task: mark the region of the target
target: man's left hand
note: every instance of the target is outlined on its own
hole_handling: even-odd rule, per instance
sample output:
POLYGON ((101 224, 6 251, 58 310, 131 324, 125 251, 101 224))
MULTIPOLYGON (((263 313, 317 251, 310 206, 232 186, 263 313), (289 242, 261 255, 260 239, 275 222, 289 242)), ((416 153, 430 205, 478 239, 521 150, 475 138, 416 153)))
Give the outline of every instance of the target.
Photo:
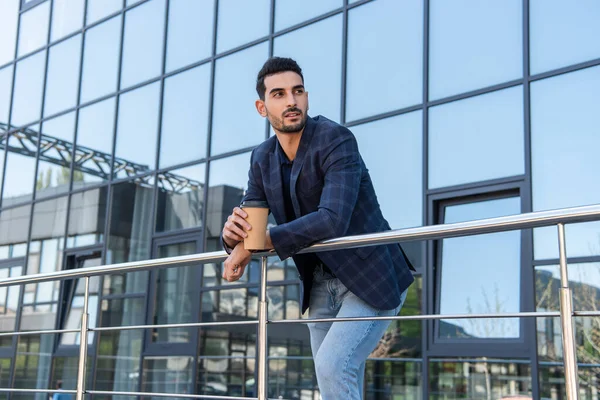
POLYGON ((252 256, 252 253, 244 248, 244 243, 240 241, 235 247, 232 252, 225 261, 222 276, 226 281, 231 282, 235 282, 241 278, 245 270, 245 268, 250 261, 252 256))

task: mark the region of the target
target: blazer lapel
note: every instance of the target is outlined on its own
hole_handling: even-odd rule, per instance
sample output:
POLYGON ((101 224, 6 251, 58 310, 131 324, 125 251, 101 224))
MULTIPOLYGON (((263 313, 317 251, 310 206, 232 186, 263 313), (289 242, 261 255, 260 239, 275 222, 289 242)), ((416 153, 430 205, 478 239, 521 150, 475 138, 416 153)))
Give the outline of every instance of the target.
POLYGON ((313 136, 316 124, 310 117, 307 117, 305 128, 302 135, 296 157, 293 163, 290 182, 291 194, 291 198, 296 218, 301 217, 301 211, 295 188, 297 181, 308 151, 311 140, 313 136))
POLYGON ((270 188, 271 196, 270 196, 272 200, 269 203, 273 215, 278 225, 286 222, 285 211, 283 200, 283 185, 281 173, 281 167, 276 150, 270 154, 269 160, 270 162, 270 183, 264 186, 270 188))

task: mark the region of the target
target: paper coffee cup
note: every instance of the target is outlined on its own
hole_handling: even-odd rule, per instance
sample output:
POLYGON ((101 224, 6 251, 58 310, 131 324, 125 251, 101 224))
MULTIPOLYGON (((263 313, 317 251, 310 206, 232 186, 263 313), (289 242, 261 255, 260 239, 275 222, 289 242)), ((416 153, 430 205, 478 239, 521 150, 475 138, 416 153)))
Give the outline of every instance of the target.
POLYGON ((240 207, 248 214, 246 220, 252 227, 252 229, 246 232, 248 236, 244 240, 244 248, 247 250, 261 250, 265 249, 266 230, 269 211, 268 204, 263 201, 244 201, 240 207))

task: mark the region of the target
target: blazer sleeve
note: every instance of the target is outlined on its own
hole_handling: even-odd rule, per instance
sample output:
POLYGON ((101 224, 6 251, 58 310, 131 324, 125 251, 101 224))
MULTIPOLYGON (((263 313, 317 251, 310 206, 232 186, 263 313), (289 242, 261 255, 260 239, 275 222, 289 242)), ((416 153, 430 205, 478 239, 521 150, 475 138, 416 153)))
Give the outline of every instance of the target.
POLYGON ((362 172, 361 161, 356 140, 353 134, 345 128, 341 128, 333 133, 333 140, 330 141, 325 150, 322 165, 324 173, 324 184, 317 210, 288 223, 282 224, 270 229, 270 235, 275 250, 281 259, 285 259, 295 254, 302 249, 318 241, 345 235, 348 229, 353 211, 358 197, 362 172))
MULTIPOLYGON (((248 200, 255 200, 266 201, 266 197, 263 186, 262 181, 260 178, 260 169, 258 165, 254 163, 256 148, 251 154, 250 166, 248 174, 248 180, 247 189, 244 195, 240 204, 248 200)), ((223 249, 229 254, 234 250, 225 243, 221 232, 220 238, 223 249)))

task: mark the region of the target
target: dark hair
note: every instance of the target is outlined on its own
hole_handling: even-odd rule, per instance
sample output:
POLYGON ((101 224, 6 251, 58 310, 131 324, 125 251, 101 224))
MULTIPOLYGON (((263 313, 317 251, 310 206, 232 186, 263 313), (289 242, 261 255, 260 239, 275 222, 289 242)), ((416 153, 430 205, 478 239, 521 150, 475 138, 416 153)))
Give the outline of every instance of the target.
POLYGON ((302 71, 296 61, 290 58, 274 57, 270 57, 264 64, 257 76, 256 88, 258 95, 261 100, 265 99, 266 88, 264 82, 264 80, 267 76, 283 72, 291 71, 296 73, 301 76, 303 83, 304 81, 302 71))

